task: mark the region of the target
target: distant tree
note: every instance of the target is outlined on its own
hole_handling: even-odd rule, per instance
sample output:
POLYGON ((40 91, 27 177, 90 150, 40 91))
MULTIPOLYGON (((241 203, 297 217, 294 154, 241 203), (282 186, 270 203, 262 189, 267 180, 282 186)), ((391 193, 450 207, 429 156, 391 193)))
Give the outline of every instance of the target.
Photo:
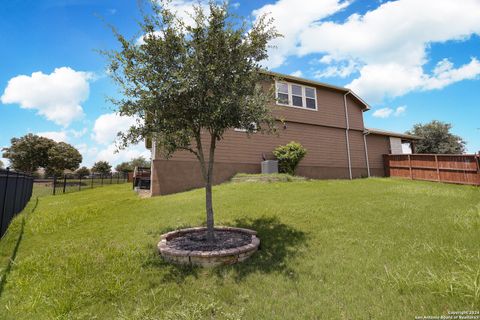
POLYGON ((119 164, 115 167, 115 171, 124 173, 133 172, 133 169, 130 163, 131 162, 123 162, 119 164))
POLYGON ((82 178, 87 176, 90 175, 90 171, 87 167, 83 166, 81 167, 75 171, 75 175, 79 178, 82 178))
POLYGON ((109 175, 111 172, 111 165, 106 161, 99 161, 95 163, 91 169, 91 172, 103 175, 109 175))
POLYGON ((134 158, 130 161, 130 165, 133 169, 136 167, 150 167, 150 160, 146 160, 143 156, 138 156, 140 157, 134 158))
POLYGON ((11 146, 3 149, 3 157, 9 159, 11 167, 16 170, 32 173, 36 171, 40 167, 46 168, 49 163, 49 157, 48 153, 51 148, 56 145, 56 142, 50 139, 38 136, 31 133, 19 138, 11 138, 11 146))
POLYGON ((229 128, 246 128, 247 132, 270 131, 274 123, 268 104, 273 98, 272 92, 265 89, 260 85, 265 78, 261 72, 261 62, 267 58, 268 42, 278 36, 272 21, 263 16, 250 26, 228 12, 228 5, 210 1, 208 14, 200 6, 196 6, 192 17, 193 25, 189 25, 168 8, 168 1, 150 0, 152 11, 147 9, 140 24, 144 37, 140 46, 134 39, 129 40, 114 30, 115 35, 120 44, 120 50, 105 53, 110 60, 109 73, 118 85, 122 96, 121 100, 114 101, 121 115, 137 117, 139 122, 121 135, 123 146, 151 137, 167 157, 179 149, 189 151, 198 159, 206 193, 207 236, 209 241, 214 241, 214 217, 212 199, 212 185, 214 161, 216 146, 229 128))
POLYGON ((420 153, 445 154, 460 154, 465 152, 465 141, 459 136, 455 135, 450 132, 452 125, 441 121, 434 120, 429 123, 423 124, 415 124, 411 130, 406 133, 421 137, 421 139, 415 143, 415 152, 420 153))
POLYGON ((63 142, 59 142, 49 149, 48 154, 48 164, 46 168, 47 175, 51 175, 55 174, 56 176, 60 175, 66 170, 73 171, 77 169, 82 161, 82 157, 78 150, 69 144, 63 142))

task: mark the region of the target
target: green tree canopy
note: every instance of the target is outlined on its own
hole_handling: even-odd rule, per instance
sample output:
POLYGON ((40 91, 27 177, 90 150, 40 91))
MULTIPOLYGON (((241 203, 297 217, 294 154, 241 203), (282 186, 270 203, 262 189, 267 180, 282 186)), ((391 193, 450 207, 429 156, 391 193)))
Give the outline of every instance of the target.
POLYGON ((246 128, 247 132, 268 131, 272 128, 274 121, 267 106, 273 97, 272 92, 261 87, 262 77, 260 61, 267 59, 267 43, 278 36, 270 20, 263 16, 250 25, 230 14, 227 4, 220 5, 210 1, 208 14, 196 5, 193 16, 193 25, 188 25, 168 9, 168 1, 151 0, 151 14, 144 13, 143 20, 139 23, 143 34, 143 43, 139 45, 134 38, 130 40, 114 30, 115 35, 121 46, 119 50, 105 53, 110 60, 109 67, 110 74, 119 86, 122 99, 113 101, 121 115, 134 116, 139 120, 129 131, 120 134, 124 146, 139 142, 149 136, 167 157, 177 150, 186 150, 195 155, 199 162, 206 192, 206 208, 208 239, 214 241, 214 219, 212 203, 212 177, 216 147, 226 130, 232 128, 246 128), (207 139, 202 141, 202 132, 207 139))
POLYGON ((49 164, 49 157, 48 153, 50 149, 56 145, 56 142, 47 138, 38 136, 31 133, 19 138, 11 138, 11 146, 3 149, 3 157, 8 158, 13 169, 30 173, 35 172, 40 167, 47 168, 49 164))
POLYGON ((82 178, 87 176, 90 175, 90 171, 87 167, 83 166, 81 167, 75 171, 75 175, 80 178, 81 176, 82 178))
POLYGON ((133 172, 133 169, 130 162, 123 162, 117 165, 116 164, 115 170, 118 172, 126 173, 131 172, 133 172))
POLYGON ((130 165, 133 169, 136 167, 150 167, 150 160, 145 159, 143 156, 138 156, 140 157, 134 158, 130 161, 130 165))
POLYGON ((48 175, 53 175, 54 173, 57 175, 67 169, 73 171, 77 169, 82 161, 82 157, 78 150, 69 144, 62 142, 57 143, 48 150, 48 164, 46 170, 48 175))
POLYGON ((103 175, 109 175, 111 172, 111 165, 106 161, 99 161, 95 163, 91 169, 91 172, 103 175))
POLYGON ((429 123, 423 124, 415 124, 411 130, 406 133, 421 137, 421 139, 415 143, 415 152, 420 153, 443 154, 460 154, 465 152, 465 141, 459 136, 455 135, 450 132, 452 125, 441 121, 434 120, 429 123))

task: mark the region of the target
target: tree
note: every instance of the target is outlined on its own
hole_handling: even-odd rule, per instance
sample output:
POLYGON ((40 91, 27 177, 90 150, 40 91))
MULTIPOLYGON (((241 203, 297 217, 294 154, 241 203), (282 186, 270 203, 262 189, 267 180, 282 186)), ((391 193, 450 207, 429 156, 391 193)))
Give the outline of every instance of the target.
POLYGON ((101 176, 108 175, 111 173, 111 165, 106 161, 99 161, 95 163, 91 169, 92 172, 95 173, 103 175, 101 176))
POLYGON ((90 171, 87 167, 83 166, 81 167, 75 171, 75 175, 79 178, 82 178, 87 176, 90 175, 90 171))
POLYGON ((51 147, 48 151, 48 164, 46 170, 48 176, 53 175, 57 176, 62 174, 66 169, 73 171, 77 169, 82 161, 82 157, 78 150, 69 144, 64 142, 60 142, 51 147))
POLYGON ((259 62, 267 58, 267 43, 279 35, 272 25, 273 21, 263 16, 250 26, 229 14, 227 4, 218 5, 211 0, 208 15, 197 5, 192 16, 193 25, 189 25, 174 15, 163 0, 159 2, 151 0, 151 14, 143 12, 143 20, 139 24, 144 34, 143 43, 139 45, 134 39, 129 40, 113 29, 122 49, 103 53, 109 58, 109 73, 118 85, 123 98, 118 100, 112 100, 117 107, 120 115, 137 117, 137 123, 127 131, 119 134, 123 147, 150 137, 167 158, 178 150, 186 150, 194 154, 199 161, 205 188, 206 206, 207 237, 209 241, 214 241, 214 216, 212 200, 212 180, 216 147, 226 130, 232 128, 245 128, 249 134, 255 131, 273 131, 274 121, 267 106, 273 97, 272 90, 266 90, 260 85, 264 79, 259 62))
POLYGON ((119 164, 115 167, 115 171, 124 173, 133 172, 133 169, 130 162, 123 162, 119 164))
POLYGON ((279 166, 280 172, 286 173, 294 175, 296 167, 306 154, 307 150, 299 143, 293 141, 283 146, 278 146, 273 152, 274 156, 276 157, 279 162, 279 166))
POLYGON ((4 165, 2 161, 0 159, 0 169, 3 169, 4 167, 4 165))
POLYGON ((7 148, 3 148, 3 157, 9 159, 12 168, 16 170, 32 173, 40 167, 46 168, 49 163, 49 157, 48 153, 51 148, 55 146, 56 142, 47 138, 38 136, 31 133, 19 138, 11 138, 11 146, 7 148))
POLYGON ((465 141, 459 136, 455 135, 450 132, 452 125, 441 121, 434 120, 426 124, 415 124, 411 130, 406 133, 421 137, 421 139, 415 143, 415 151, 418 153, 447 154, 460 154, 465 152, 465 141))
POLYGON ((150 161, 145 159, 143 156, 138 156, 140 157, 134 158, 130 161, 130 165, 133 169, 136 167, 150 167, 150 161))

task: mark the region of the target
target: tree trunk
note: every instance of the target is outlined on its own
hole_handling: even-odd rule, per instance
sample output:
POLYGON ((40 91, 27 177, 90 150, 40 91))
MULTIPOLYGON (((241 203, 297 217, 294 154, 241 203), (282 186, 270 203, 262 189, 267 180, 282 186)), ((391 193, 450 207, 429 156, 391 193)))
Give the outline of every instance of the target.
POLYGON ((214 216, 212 198, 212 185, 211 181, 207 181, 205 186, 206 196, 206 204, 207 226, 207 239, 210 243, 215 241, 214 232, 214 216))
POLYGON ((212 195, 212 188, 214 157, 215 146, 216 142, 216 138, 214 134, 211 134, 211 138, 210 147, 209 153, 208 166, 206 174, 206 182, 205 186, 206 196, 206 203, 207 225, 207 240, 212 242, 215 241, 214 232, 214 217, 212 195))
POLYGON ((214 229, 214 217, 212 195, 213 165, 214 165, 214 154, 216 143, 216 139, 215 135, 211 133, 211 138, 210 145, 208 162, 206 161, 203 150, 200 131, 198 131, 195 137, 197 145, 197 151, 196 155, 200 163, 201 170, 205 185, 206 204, 207 226, 207 241, 211 242, 215 242, 214 229))

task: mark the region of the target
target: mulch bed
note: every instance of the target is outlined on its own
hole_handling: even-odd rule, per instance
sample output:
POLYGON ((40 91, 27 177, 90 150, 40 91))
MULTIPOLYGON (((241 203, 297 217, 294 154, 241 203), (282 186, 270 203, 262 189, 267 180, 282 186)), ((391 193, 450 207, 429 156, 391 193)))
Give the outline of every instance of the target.
POLYGON ((207 234, 206 230, 199 231, 192 232, 172 239, 167 242, 168 247, 179 250, 196 251, 212 251, 223 250, 241 247, 252 242, 252 235, 234 231, 214 230, 215 242, 207 242, 207 234))

